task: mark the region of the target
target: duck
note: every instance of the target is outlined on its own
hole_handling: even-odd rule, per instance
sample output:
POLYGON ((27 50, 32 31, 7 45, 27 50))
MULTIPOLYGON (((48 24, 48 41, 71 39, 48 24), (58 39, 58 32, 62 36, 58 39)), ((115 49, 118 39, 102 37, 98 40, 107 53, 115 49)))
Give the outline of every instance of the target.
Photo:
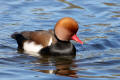
POLYGON ((41 30, 29 31, 15 32, 10 36, 14 39, 15 39, 18 45, 18 46, 17 50, 19 51, 23 51, 25 53, 32 55, 38 55, 36 56, 43 55, 51 55, 55 56, 62 55, 75 55, 76 53, 76 49, 74 45, 69 41, 73 40, 81 44, 82 46, 83 42, 83 41, 80 40, 77 36, 77 32, 79 28, 78 22, 71 17, 64 17, 59 20, 58 21, 55 25, 54 29, 46 30, 41 30))

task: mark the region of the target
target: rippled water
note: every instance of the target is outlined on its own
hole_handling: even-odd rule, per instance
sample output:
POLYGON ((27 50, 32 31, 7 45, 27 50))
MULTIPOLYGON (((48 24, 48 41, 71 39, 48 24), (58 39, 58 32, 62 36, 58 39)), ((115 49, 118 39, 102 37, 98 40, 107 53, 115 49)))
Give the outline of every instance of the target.
POLYGON ((0 0, 0 55, 0 80, 69 80, 119 80, 120 78, 120 1, 118 0, 0 0), (34 30, 45 29, 45 30, 53 28, 55 24, 58 20, 59 19, 66 16, 71 17, 72 17, 77 20, 79 24, 80 29, 79 27, 78 36, 86 43, 82 46, 77 43, 73 42, 77 49, 77 55, 74 57, 48 57, 38 58, 19 53, 16 49, 17 47, 15 40, 11 39, 10 36, 13 32, 27 30, 34 30))

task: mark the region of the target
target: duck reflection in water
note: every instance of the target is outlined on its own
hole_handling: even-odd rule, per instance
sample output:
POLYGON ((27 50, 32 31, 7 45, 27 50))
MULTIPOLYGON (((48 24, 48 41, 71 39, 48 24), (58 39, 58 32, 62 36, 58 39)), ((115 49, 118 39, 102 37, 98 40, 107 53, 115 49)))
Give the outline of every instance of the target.
POLYGON ((35 67, 37 67, 37 69, 32 69, 32 70, 45 73, 54 74, 62 76, 65 76, 77 78, 77 73, 76 72, 78 71, 72 69, 76 67, 75 63, 74 65, 74 60, 75 56, 64 56, 60 57, 62 56, 57 57, 53 56, 52 57, 48 56, 50 57, 46 56, 48 57, 43 57, 39 59, 38 60, 33 62, 33 65, 35 63, 36 64, 35 67), (38 68, 39 67, 39 70, 38 68), (41 68, 43 69, 40 69, 41 68))

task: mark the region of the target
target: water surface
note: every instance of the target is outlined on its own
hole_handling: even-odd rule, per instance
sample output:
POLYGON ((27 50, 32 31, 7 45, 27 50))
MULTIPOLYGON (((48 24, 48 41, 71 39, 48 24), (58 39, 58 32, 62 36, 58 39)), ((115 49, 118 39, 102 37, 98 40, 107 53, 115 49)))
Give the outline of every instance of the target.
POLYGON ((69 80, 116 80, 120 79, 120 24, 120 1, 118 0, 108 0, 110 1, 104 0, 0 0, 0 6, 1 4, 0 11, 0 68, 1 70, 0 75, 0 79, 3 80, 69 80), (11 39, 11 34, 17 31, 32 30, 43 30, 53 29, 56 22, 63 17, 71 17, 75 19, 79 24, 79 29, 78 33, 77 33, 81 40, 82 40, 86 43, 82 46, 77 43, 73 42, 77 49, 77 55, 74 57, 46 57, 38 58, 23 54, 18 52, 17 49, 17 44, 15 40, 11 39))

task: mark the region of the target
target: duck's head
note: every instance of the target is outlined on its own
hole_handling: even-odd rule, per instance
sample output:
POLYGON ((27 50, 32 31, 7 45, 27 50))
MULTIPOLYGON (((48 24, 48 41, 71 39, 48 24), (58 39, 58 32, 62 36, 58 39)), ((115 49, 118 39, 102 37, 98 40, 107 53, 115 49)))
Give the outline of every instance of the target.
POLYGON ((84 44, 83 43, 76 35, 77 32, 79 27, 78 24, 73 18, 69 17, 65 17, 61 19, 56 23, 56 24, 54 29, 55 33, 56 36, 59 40, 64 41, 74 40, 80 43, 80 44, 84 44))

